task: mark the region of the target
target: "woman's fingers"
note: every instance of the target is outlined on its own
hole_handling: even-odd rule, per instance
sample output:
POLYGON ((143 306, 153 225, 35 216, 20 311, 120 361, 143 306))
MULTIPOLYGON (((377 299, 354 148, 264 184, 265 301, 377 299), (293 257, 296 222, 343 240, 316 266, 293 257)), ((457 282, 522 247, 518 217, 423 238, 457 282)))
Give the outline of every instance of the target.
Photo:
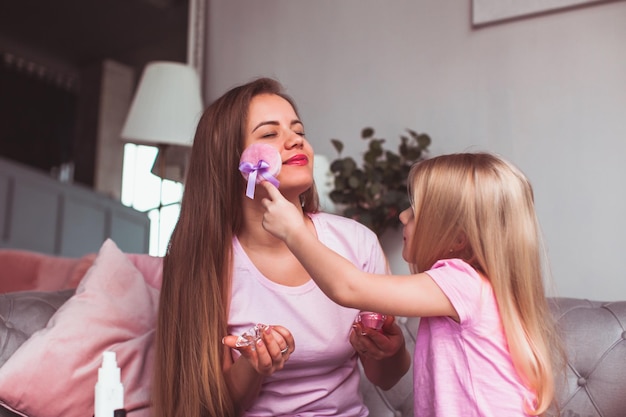
POLYGON ((267 326, 263 331, 260 338, 254 341, 253 344, 244 346, 237 346, 238 336, 230 335, 226 336, 222 339, 222 343, 230 348, 238 350, 245 359, 248 360, 258 373, 267 376, 282 368, 295 348, 295 344, 292 334, 285 328, 281 326, 267 326))
POLYGON ((292 354, 295 349, 295 341, 291 332, 282 326, 272 326, 273 330, 281 337, 285 343, 285 345, 279 344, 281 348, 281 354, 292 354), (284 350, 287 349, 287 351, 284 350))

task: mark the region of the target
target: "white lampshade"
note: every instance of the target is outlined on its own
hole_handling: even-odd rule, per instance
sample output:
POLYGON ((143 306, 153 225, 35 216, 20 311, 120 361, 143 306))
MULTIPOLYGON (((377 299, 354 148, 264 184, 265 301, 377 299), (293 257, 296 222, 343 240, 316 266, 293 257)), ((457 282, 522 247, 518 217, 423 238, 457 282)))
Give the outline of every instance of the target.
POLYGON ((147 65, 144 71, 132 103, 125 123, 120 136, 129 142, 156 145, 176 145, 191 146, 197 125, 203 110, 199 78, 196 70, 190 66, 182 63, 164 62, 152 62, 147 65))

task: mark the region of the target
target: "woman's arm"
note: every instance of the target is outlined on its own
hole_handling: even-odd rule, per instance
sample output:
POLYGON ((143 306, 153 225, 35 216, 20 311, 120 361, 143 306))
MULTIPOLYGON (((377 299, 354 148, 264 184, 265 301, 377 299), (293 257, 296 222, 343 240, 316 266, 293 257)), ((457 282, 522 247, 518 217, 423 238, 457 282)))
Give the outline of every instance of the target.
POLYGON ((264 378, 261 374, 257 373, 253 366, 241 355, 236 361, 233 361, 229 346, 224 345, 224 375, 229 392, 235 406, 237 415, 242 415, 244 411, 250 407, 258 396, 264 378))
MULTIPOLYGON (((379 330, 368 327, 365 322, 357 319, 349 336, 350 343, 357 352, 367 379, 375 385, 385 390, 389 389, 395 385, 408 371, 410 367, 411 357, 405 345, 405 336, 395 317, 388 314, 383 321, 382 326, 379 330)), ((361 269, 376 274, 390 274, 389 264, 377 238, 374 233, 367 233, 359 238, 358 247, 366 247, 367 258, 359 260, 357 265, 365 265, 361 269)))
POLYGON ((411 358, 406 348, 404 336, 401 329, 396 323, 394 316, 387 316, 381 331, 365 327, 360 324, 355 324, 354 328, 350 335, 350 341, 357 352, 362 363, 365 374, 370 382, 385 390, 389 389, 394 386, 405 373, 409 370, 411 358))
POLYGON ((258 340, 254 346, 236 347, 238 336, 230 335, 223 338, 222 342, 224 346, 224 375, 233 402, 237 408, 236 413, 240 415, 251 406, 259 394, 264 378, 283 368, 295 348, 295 342, 290 332, 282 326, 269 326, 263 331, 262 338, 258 340), (237 349, 241 354, 237 360, 232 359, 231 349, 237 349))

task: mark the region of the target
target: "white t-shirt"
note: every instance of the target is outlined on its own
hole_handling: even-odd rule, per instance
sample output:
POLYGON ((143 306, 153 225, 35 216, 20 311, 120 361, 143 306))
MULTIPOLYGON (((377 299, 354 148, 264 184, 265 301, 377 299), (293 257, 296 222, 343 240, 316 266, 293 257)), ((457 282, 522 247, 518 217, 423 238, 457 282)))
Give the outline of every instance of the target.
MULTIPOLYGON (((245 415, 249 417, 292 416, 368 416, 368 411, 364 405, 358 389, 360 376, 357 366, 357 356, 349 341, 349 334, 358 311, 340 306, 329 300, 311 279, 302 286, 292 287, 280 285, 264 277, 251 262, 235 237, 232 294, 229 318, 229 334, 240 334, 259 323, 285 326, 293 335, 296 348, 284 368, 265 379, 259 397, 245 415)), ((320 241, 352 262, 362 270, 374 273, 386 273, 388 268, 386 259, 375 234, 364 226, 350 219, 326 213, 310 214, 320 241)), ((234 359, 239 352, 233 351, 234 359)))

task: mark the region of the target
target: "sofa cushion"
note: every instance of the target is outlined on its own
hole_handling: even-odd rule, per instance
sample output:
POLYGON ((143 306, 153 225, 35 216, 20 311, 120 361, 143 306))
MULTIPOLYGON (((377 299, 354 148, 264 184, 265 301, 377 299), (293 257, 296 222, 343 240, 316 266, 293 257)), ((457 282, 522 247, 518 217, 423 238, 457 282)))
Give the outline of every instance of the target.
POLYGON ((4 364, 13 353, 36 331, 45 327, 53 314, 57 311, 60 306, 74 294, 74 290, 70 289, 55 292, 39 291, 24 291, 5 294, 0 294, 0 367, 4 364))
MULTIPOLYGON (((568 356, 565 374, 562 378, 557 377, 557 399, 561 409, 560 417, 626 417, 626 405, 624 390, 626 383, 626 301, 604 302, 570 298, 549 298, 549 304, 564 342, 564 347, 568 356)), ((365 403, 369 408, 372 416, 383 417, 413 417, 413 394, 412 369, 390 390, 384 391, 370 383, 362 372, 361 387, 365 403)), ((412 354, 420 318, 414 317, 410 318, 396 317, 398 324, 402 327, 408 349, 412 354)))
POLYGON ((5 293, 23 291, 54 291, 66 289, 74 289, 92 264, 97 254, 88 254, 80 258, 70 258, 50 255, 23 250, 7 249, 0 249, 0 293, 5 293))
MULTIPOLYGON (((94 389, 97 379, 97 369, 101 366, 102 354, 105 350, 115 351, 121 371, 125 392, 125 407, 130 409, 145 408, 149 401, 153 343, 158 300, 158 289, 146 281, 129 257, 122 253, 111 240, 106 240, 92 266, 78 286, 76 292, 52 317, 45 328, 36 332, 22 344, 0 369, 0 402, 10 409, 26 415, 41 417, 83 417, 93 415, 94 389)), ((160 267, 160 259, 146 256, 154 271, 160 267)), ((142 412, 134 412, 133 416, 140 417, 142 412)))
POLYGON ((557 398, 560 404, 562 417, 626 417, 626 397, 625 393, 626 379, 626 301, 604 302, 570 298, 554 298, 549 300, 552 311, 557 321, 557 325, 563 339, 567 355, 567 364, 564 378, 557 379, 557 398))

